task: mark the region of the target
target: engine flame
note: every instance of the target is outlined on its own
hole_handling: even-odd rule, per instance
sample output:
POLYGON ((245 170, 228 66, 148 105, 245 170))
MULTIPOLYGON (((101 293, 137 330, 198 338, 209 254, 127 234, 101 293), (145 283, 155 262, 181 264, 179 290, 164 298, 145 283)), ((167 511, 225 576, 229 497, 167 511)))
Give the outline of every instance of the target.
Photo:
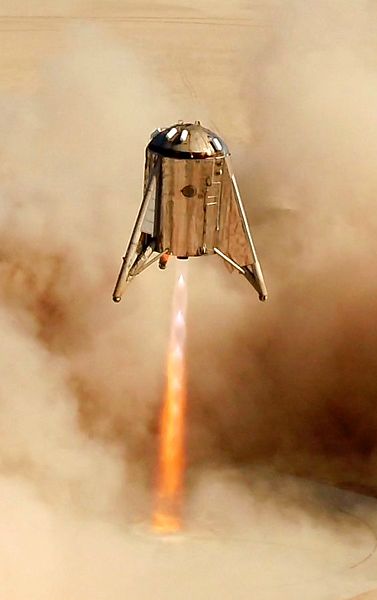
POLYGON ((185 349, 187 291, 185 278, 181 273, 176 283, 173 300, 173 311, 171 325, 171 332, 167 360, 166 386, 160 422, 160 436, 157 479, 156 502, 153 517, 153 529, 160 533, 173 533, 180 530, 182 526, 181 513, 181 504, 184 479, 185 459, 185 430, 186 386, 185 349))

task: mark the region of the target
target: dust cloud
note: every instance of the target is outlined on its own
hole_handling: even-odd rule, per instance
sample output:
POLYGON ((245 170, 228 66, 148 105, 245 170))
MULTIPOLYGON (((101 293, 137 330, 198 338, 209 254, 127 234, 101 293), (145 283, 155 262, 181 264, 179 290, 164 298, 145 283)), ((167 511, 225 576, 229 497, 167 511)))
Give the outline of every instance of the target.
MULTIPOLYGON (((220 279, 229 292, 211 305, 210 315, 205 314, 212 332, 205 345, 200 338, 202 320, 192 334, 192 443, 192 456, 250 464, 273 462, 284 471, 377 491, 377 420, 375 408, 377 355, 376 316, 376 264, 377 124, 374 108, 377 100, 376 43, 369 24, 373 16, 366 3, 289 3, 268 43, 249 61, 253 82, 248 89, 249 111, 254 130, 244 158, 238 149, 236 167, 244 197, 249 199, 249 212, 270 295, 268 305, 256 306, 244 289, 241 300, 224 275, 220 279)), ((193 300, 198 306, 200 294, 193 300)), ((242 287, 237 279, 232 285, 242 287)))
MULTIPOLYGON (((260 519, 259 540, 273 532, 288 546, 300 537, 299 551, 306 557, 300 569, 309 579, 320 577, 325 565, 352 565, 354 548, 363 547, 365 539, 343 518, 341 531, 327 528, 331 517, 322 518, 322 543, 318 541, 318 526, 299 505, 306 504, 317 517, 323 510, 292 484, 265 503, 278 483, 258 483, 258 500, 250 500, 250 471, 270 464, 281 471, 369 490, 377 486, 376 418, 374 409, 376 357, 374 252, 377 124, 373 110, 377 100, 374 48, 367 3, 291 3, 276 9, 278 18, 256 52, 246 51, 239 59, 252 73, 240 105, 252 124, 250 138, 233 151, 234 165, 250 214, 271 297, 268 304, 260 306, 248 285, 213 260, 190 264, 189 364, 190 369, 189 454, 192 468, 188 485, 187 518, 194 540, 189 546, 161 547, 136 525, 147 521, 150 513, 150 490, 156 451, 156 421, 162 390, 173 278, 152 269, 129 288, 127 299, 116 308, 110 298, 120 259, 140 198, 146 132, 182 117, 195 118, 189 99, 171 102, 168 89, 138 60, 124 43, 97 27, 78 25, 67 32, 64 52, 44 62, 36 90, 29 95, 1 94, 0 319, 1 323, 0 500, 2 594, 10 600, 137 598, 246 598, 263 579, 256 566, 250 574, 250 553, 238 537, 260 519), (214 538, 199 543, 195 534, 212 529, 214 538), (275 516, 287 505, 289 528, 275 516), (240 584, 235 597, 234 580, 242 573, 248 576, 240 584), (222 568, 223 563, 231 565, 232 578, 222 568), (304 553, 310 539, 314 555, 304 553), (345 538, 352 544, 343 557, 345 538), (227 476, 227 467, 236 468, 236 475, 227 476)), ((294 585, 297 569, 283 569, 283 554, 269 572, 285 585, 294 585)), ((224 132, 230 127, 214 114, 224 132)))

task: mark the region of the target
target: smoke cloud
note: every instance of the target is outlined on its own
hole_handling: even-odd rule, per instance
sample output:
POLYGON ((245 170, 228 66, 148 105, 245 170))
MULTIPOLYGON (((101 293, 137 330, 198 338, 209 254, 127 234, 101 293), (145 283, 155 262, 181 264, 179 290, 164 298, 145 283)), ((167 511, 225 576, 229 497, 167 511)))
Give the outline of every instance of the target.
POLYGON ((212 80, 201 89, 184 79, 191 92, 184 100, 157 76, 159 56, 146 67, 141 49, 98 27, 76 25, 62 35, 61 51, 42 62, 35 87, 29 94, 6 91, 0 96, 1 154, 0 349, 0 519, 3 541, 0 546, 1 592, 8 600, 63 600, 117 598, 250 598, 250 589, 259 589, 259 600, 282 597, 279 589, 263 591, 262 574, 250 570, 248 540, 239 538, 258 521, 257 543, 273 534, 283 551, 271 568, 271 579, 293 587, 298 568, 283 569, 283 554, 291 544, 304 553, 307 580, 319 579, 325 567, 351 566, 373 547, 373 536, 344 515, 338 520, 332 498, 325 507, 316 488, 271 476, 270 469, 373 493, 377 488, 376 346, 375 257, 377 171, 374 165, 377 147, 375 41, 370 25, 373 8, 367 3, 289 2, 266 10, 271 17, 268 30, 236 54, 243 76, 238 106, 213 105, 202 99, 213 97, 212 80), (203 123, 216 122, 233 150, 234 167, 248 211, 270 293, 269 303, 261 305, 247 282, 227 272, 216 257, 189 262, 190 297, 188 335, 189 386, 188 443, 190 468, 186 509, 190 540, 177 547, 151 540, 141 525, 149 519, 157 442, 157 419, 163 387, 174 269, 162 274, 151 268, 130 287, 124 303, 112 305, 111 294, 121 257, 140 201, 143 154, 149 131, 180 118, 197 118, 199 97, 203 123), (234 580, 246 576, 235 595, 234 580), (234 576, 223 573, 224 560, 234 576))
POLYGON ((201 461, 204 455, 249 464, 272 461, 283 470, 376 490, 377 482, 377 423, 375 411, 377 352, 375 292, 377 287, 373 274, 376 267, 376 166, 377 124, 374 113, 377 86, 374 56, 375 42, 368 25, 369 10, 366 4, 322 3, 293 3, 283 14, 269 42, 250 62, 250 72, 258 74, 247 95, 254 130, 244 159, 238 151, 237 169, 244 198, 250 199, 249 211, 271 298, 267 305, 257 306, 243 282, 230 283, 221 275, 221 285, 244 287, 237 296, 233 287, 211 307, 209 344, 200 342, 201 323, 192 332, 192 391, 193 451, 201 461), (210 431, 209 453, 199 442, 210 431))

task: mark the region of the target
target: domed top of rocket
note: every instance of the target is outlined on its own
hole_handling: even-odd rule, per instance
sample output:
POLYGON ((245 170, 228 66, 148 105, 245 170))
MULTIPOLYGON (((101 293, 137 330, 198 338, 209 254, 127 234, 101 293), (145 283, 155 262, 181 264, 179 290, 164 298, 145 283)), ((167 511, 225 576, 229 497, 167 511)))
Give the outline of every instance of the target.
POLYGON ((156 130, 152 135, 148 148, 151 151, 170 158, 185 159, 201 159, 225 156, 229 154, 229 150, 223 140, 216 134, 210 130, 203 127, 199 120, 194 123, 185 123, 181 121, 176 124, 166 128, 156 130))

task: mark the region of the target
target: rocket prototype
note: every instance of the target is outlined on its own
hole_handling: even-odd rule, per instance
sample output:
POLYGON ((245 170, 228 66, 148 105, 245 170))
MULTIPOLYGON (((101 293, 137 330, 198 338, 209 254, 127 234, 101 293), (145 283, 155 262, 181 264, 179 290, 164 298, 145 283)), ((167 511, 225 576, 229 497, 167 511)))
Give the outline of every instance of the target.
POLYGON ((180 122, 172 126, 154 131, 146 150, 144 189, 143 198, 126 252, 113 295, 113 301, 120 302, 127 283, 158 259, 160 268, 165 269, 170 254, 180 259, 216 254, 233 270, 237 270, 253 285, 262 301, 268 298, 262 272, 256 253, 249 225, 236 180, 232 170, 228 148, 220 137, 197 122, 193 124, 180 122))

